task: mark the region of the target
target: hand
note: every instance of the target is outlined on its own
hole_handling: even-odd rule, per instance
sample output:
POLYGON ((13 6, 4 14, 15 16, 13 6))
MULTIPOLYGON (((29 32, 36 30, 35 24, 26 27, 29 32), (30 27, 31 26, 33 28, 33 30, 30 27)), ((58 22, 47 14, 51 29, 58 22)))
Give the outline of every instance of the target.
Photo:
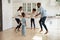
POLYGON ((33 17, 38 17, 36 15, 33 17))
POLYGON ((25 18, 31 18, 29 17, 25 16, 27 17, 25 18))

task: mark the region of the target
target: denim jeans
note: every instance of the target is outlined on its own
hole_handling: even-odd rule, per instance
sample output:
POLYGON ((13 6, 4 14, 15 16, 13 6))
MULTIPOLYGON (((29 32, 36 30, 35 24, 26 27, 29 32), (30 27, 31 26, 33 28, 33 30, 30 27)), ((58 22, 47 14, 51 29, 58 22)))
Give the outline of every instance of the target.
POLYGON ((39 20, 39 25, 40 23, 41 30, 43 30, 42 28, 42 24, 46 30, 47 32, 48 30, 45 24, 46 17, 47 16, 43 17, 39 20))

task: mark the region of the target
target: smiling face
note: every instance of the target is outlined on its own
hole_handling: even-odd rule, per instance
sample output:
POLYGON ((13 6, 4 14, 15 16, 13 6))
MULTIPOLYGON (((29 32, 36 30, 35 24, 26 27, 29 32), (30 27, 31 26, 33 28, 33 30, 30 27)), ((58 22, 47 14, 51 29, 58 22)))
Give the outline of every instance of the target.
POLYGON ((37 3, 37 7, 40 8, 41 7, 41 3, 37 3))

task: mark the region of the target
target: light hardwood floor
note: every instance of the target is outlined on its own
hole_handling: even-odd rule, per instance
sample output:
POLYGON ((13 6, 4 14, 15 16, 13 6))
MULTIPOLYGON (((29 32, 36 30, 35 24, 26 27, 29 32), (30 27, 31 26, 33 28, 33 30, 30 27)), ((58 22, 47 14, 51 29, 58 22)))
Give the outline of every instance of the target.
POLYGON ((56 34, 52 33, 52 35, 49 31, 49 33, 45 35, 43 32, 41 33, 40 34, 39 29, 34 29, 36 30, 32 29, 33 30, 29 29, 26 29, 26 36, 22 36, 21 34, 21 30, 18 32, 14 30, 14 28, 8 30, 6 30, 2 32, 0 32, 0 40, 60 40, 60 34, 56 34))

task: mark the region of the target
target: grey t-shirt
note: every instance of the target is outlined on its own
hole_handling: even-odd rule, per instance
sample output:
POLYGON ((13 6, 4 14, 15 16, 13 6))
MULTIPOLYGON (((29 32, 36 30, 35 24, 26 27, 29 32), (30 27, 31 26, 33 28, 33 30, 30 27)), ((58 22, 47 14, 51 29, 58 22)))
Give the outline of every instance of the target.
POLYGON ((21 22, 22 20, 22 25, 26 26, 26 20, 27 19, 23 18, 22 18, 21 22))

